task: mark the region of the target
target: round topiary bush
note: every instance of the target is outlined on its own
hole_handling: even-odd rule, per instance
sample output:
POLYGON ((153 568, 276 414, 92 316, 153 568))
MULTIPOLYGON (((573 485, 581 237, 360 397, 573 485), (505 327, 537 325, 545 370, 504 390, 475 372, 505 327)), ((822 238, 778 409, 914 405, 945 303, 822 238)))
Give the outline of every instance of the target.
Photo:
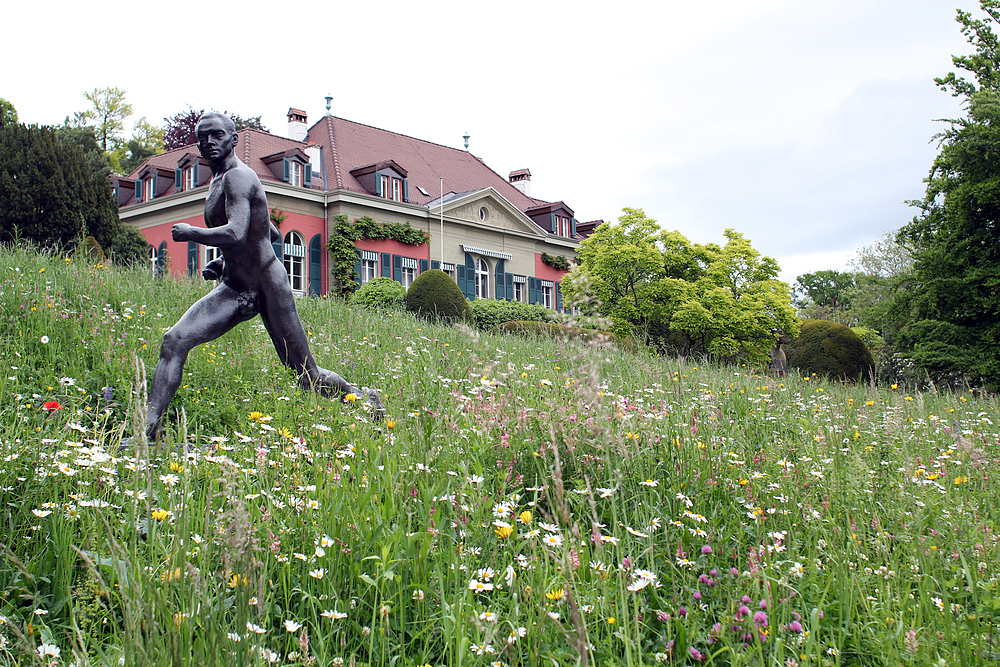
POLYGON ((405 298, 405 306, 408 311, 425 319, 442 322, 472 321, 472 311, 469 303, 455 281, 446 273, 436 268, 421 273, 410 286, 405 298))
POLYGON ((543 322, 550 321, 554 311, 546 308, 541 304, 528 304, 520 302, 497 299, 476 299, 471 304, 475 327, 482 331, 488 331, 505 322, 514 321, 534 321, 543 322))
POLYGON ((789 368, 795 368, 804 374, 816 374, 834 379, 863 380, 870 381, 874 373, 874 360, 869 349, 858 335, 849 328, 841 324, 826 320, 804 320, 799 335, 787 347, 787 361, 789 368))
POLYGON ((350 301, 352 304, 359 305, 372 310, 401 309, 403 308, 406 295, 406 291, 400 283, 388 277, 379 277, 367 282, 355 291, 350 301))

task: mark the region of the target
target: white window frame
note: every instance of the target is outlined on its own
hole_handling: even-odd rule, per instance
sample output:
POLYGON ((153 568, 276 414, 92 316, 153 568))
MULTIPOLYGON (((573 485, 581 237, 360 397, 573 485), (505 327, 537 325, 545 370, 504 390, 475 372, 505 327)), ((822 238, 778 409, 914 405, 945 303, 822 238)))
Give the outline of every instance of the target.
POLYGON ((303 236, 294 230, 288 232, 284 238, 285 249, 283 262, 289 277, 289 282, 293 293, 303 294, 305 282, 305 246, 303 236))
POLYGON ((513 282, 513 300, 519 302, 524 302, 524 284, 519 282, 513 282))
POLYGON ((210 262, 217 258, 222 257, 222 251, 220 248, 209 246, 203 246, 203 262, 202 266, 206 266, 210 262))
POLYGON ((488 262, 481 258, 477 258, 475 266, 475 274, 476 296, 483 299, 490 298, 489 289, 489 274, 490 268, 488 262))
POLYGON ((143 180, 143 201, 149 201, 155 197, 155 193, 153 187, 153 178, 151 177, 143 180))
POLYGON ((543 306, 549 309, 553 309, 553 296, 554 286, 548 285, 542 285, 540 289, 541 298, 541 302, 543 306))
POLYGON ((362 258, 362 268, 361 283, 362 285, 379 276, 379 266, 377 260, 368 258, 362 258))
POLYGON ((415 279, 416 275, 416 270, 411 267, 401 267, 400 275, 403 288, 408 290, 415 279))
POLYGON ((562 236, 566 237, 570 237, 570 222, 569 218, 564 217, 560 217, 561 223, 562 232, 562 236))
POLYGON ((292 160, 290 164, 289 183, 294 186, 300 187, 302 184, 302 166, 299 162, 292 160))
POLYGON ((185 191, 193 189, 196 187, 195 174, 195 170, 193 166, 189 166, 184 169, 184 189, 185 191))
POLYGON ((402 180, 397 178, 391 178, 391 195, 390 199, 396 201, 402 201, 402 180))

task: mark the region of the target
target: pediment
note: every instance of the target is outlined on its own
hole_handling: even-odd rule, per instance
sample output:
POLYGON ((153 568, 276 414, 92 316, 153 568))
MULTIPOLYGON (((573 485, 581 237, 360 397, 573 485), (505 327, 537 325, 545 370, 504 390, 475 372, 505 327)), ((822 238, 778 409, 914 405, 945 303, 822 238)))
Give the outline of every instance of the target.
MULTIPOLYGON (((489 228, 516 231, 542 237, 547 236, 546 232, 491 187, 486 189, 456 195, 451 198, 446 197, 444 208, 445 215, 489 228)), ((432 202, 427 207, 435 213, 441 209, 439 203, 432 202)))

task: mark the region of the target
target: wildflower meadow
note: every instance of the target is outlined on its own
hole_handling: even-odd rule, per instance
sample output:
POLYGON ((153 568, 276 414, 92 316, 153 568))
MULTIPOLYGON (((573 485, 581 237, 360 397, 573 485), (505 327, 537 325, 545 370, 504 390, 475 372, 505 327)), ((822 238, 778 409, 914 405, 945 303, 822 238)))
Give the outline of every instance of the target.
POLYGON ((1000 483, 998 398, 976 391, 908 394, 907 388, 841 384, 804 376, 770 377, 760 367, 714 365, 567 341, 500 336, 421 322, 402 312, 368 312, 336 300, 302 299, 297 303, 317 361, 356 384, 377 387, 383 394, 388 418, 373 424, 361 401, 334 402, 299 390, 256 320, 191 353, 160 444, 142 439, 144 395, 163 333, 211 283, 157 279, 140 269, 129 270, 8 247, 0 251, 0 665, 381 665, 390 666, 677 665, 996 665, 1000 659, 1000 483))

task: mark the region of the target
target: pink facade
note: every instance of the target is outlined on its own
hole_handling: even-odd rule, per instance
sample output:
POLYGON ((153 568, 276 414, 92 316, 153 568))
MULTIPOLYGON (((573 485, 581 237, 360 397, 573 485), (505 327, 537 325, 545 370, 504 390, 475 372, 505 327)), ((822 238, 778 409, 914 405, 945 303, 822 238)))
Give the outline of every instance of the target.
POLYGON ((535 253, 535 276, 540 279, 553 281, 555 285, 555 299, 554 303, 561 303, 560 297, 562 292, 560 282, 562 278, 568 271, 557 269, 543 262, 541 258, 541 254, 535 253))
POLYGON ((430 260, 430 249, 427 243, 417 246, 402 243, 398 241, 389 239, 380 240, 362 239, 355 242, 355 246, 360 250, 365 250, 382 253, 387 253, 419 259, 430 260))

